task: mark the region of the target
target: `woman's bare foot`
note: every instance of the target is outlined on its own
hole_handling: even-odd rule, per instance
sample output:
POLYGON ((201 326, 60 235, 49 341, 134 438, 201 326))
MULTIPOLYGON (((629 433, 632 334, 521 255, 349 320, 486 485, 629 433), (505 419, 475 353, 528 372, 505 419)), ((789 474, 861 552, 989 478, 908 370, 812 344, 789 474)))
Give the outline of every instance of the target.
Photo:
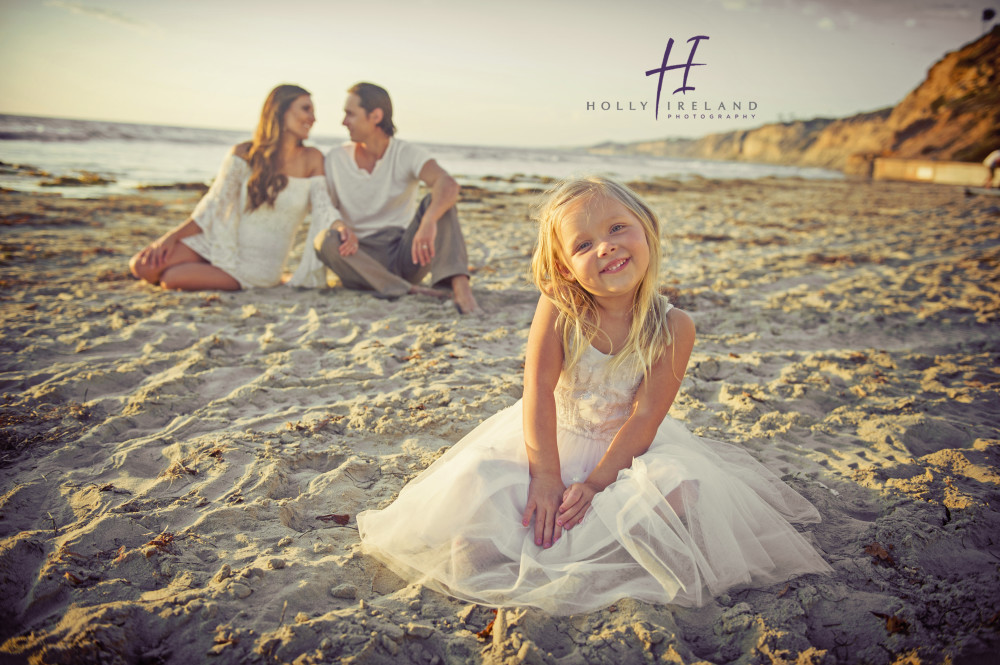
POLYGON ((452 277, 452 288, 454 301, 460 313, 464 315, 474 313, 479 310, 478 304, 475 299, 472 292, 468 276, 462 275, 452 277))

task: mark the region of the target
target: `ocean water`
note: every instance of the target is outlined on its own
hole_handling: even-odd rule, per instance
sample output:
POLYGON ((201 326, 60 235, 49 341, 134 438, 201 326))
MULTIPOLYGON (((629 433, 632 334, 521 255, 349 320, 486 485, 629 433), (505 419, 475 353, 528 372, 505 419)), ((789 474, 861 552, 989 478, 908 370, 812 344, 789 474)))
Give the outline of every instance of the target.
MULTIPOLYGON (((139 185, 164 185, 178 183, 210 183, 229 147, 251 137, 251 131, 239 131, 6 115, 0 116, 0 183, 0 187, 22 191, 50 191, 77 198, 134 192, 139 185), (46 187, 42 183, 59 176, 78 176, 84 172, 94 173, 111 182, 99 185, 46 187), (15 165, 35 167, 51 177, 32 175, 15 165)), ((823 169, 700 160, 685 160, 638 156, 605 156, 589 154, 581 150, 425 144, 441 165, 462 183, 497 188, 513 188, 536 182, 541 178, 561 178, 574 175, 599 174, 626 180, 703 177, 752 179, 770 176, 830 179, 842 177, 841 173, 823 169)), ((348 137, 313 134, 309 143, 326 152, 348 137)))

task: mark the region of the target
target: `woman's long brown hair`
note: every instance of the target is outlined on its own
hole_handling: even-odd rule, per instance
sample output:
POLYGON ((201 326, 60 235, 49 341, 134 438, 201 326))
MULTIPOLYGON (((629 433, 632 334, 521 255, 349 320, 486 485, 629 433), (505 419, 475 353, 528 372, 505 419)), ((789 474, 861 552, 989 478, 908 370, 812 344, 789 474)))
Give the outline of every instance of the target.
POLYGON ((311 94, 306 90, 296 85, 284 84, 276 87, 269 94, 263 106, 260 119, 254 134, 248 157, 251 173, 248 183, 248 193, 247 212, 252 211, 266 203, 272 206, 278 195, 287 185, 288 177, 279 172, 279 151, 284 127, 283 123, 284 115, 295 100, 304 95, 311 94))

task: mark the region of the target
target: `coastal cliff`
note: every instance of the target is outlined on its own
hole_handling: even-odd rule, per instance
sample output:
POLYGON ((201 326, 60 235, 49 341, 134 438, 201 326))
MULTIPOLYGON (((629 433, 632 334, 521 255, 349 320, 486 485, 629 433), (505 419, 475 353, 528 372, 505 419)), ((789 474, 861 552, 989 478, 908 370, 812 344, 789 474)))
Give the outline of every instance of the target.
POLYGON ((738 161, 824 167, 852 173, 862 172, 874 156, 964 161, 981 161, 1000 141, 1000 28, 999 24, 979 39, 947 54, 931 67, 925 80, 896 106, 838 119, 821 118, 765 125, 754 129, 707 135, 699 139, 666 139, 624 144, 606 143, 589 148, 590 152, 600 154, 643 154, 667 157, 738 161))

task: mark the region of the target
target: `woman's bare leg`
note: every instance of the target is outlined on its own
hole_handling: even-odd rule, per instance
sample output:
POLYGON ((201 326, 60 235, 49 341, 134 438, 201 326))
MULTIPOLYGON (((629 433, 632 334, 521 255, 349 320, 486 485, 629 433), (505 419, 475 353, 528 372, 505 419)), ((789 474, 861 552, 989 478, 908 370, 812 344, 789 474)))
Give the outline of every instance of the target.
POLYGON ((161 276, 160 285, 165 289, 190 291, 213 290, 235 291, 242 288, 237 280, 221 269, 206 262, 190 262, 172 266, 163 271, 161 276))
POLYGON ((160 265, 155 266, 143 259, 143 252, 137 253, 130 261, 130 269, 133 275, 152 284, 157 284, 169 289, 192 290, 239 290, 240 286, 237 280, 222 270, 212 265, 196 252, 181 242, 175 242, 160 265))
POLYGON ((203 257, 189 247, 178 241, 173 244, 160 264, 154 263, 149 252, 150 246, 139 252, 131 258, 129 264, 132 274, 138 278, 153 284, 159 284, 163 272, 173 266, 185 263, 209 263, 203 257))

